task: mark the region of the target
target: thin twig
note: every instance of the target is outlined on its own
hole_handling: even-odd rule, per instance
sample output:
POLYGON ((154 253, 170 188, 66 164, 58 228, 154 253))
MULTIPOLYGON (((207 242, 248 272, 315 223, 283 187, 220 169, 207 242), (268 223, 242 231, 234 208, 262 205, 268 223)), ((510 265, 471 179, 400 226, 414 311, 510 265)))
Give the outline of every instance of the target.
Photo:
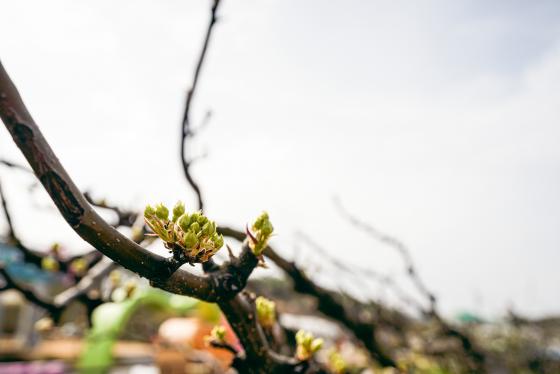
POLYGON ((361 230, 373 238, 395 249, 401 256, 408 275, 413 283, 429 302, 429 309, 424 311, 425 315, 431 317, 438 323, 443 334, 458 339, 465 353, 472 359, 474 367, 480 371, 484 371, 484 367, 485 355, 477 348, 468 334, 460 330, 449 325, 441 316, 438 311, 437 300, 435 296, 427 287, 419 275, 409 250, 407 246, 395 237, 386 234, 377 229, 373 226, 357 218, 344 209, 339 199, 335 198, 334 203, 342 215, 355 227, 361 230))
POLYGON ((434 294, 429 290, 420 276, 407 246, 398 239, 382 232, 371 225, 357 218, 348 212, 342 205, 339 199, 335 197, 334 201, 335 205, 341 214, 355 227, 366 233, 371 237, 395 249, 400 255, 403 261, 407 273, 413 283, 419 291, 427 300, 430 306, 429 309, 429 313, 435 310, 437 306, 437 300, 434 294))
POLYGON ((424 307, 414 298, 401 288, 393 278, 386 274, 381 274, 371 269, 362 268, 358 266, 349 266, 341 260, 336 258, 306 234, 299 231, 295 233, 298 241, 305 243, 311 247, 315 252, 319 253, 322 260, 326 260, 328 262, 338 271, 342 270, 343 272, 361 282, 365 279, 374 281, 379 283, 386 287, 390 288, 397 297, 404 303, 412 307, 418 311, 424 314, 424 307))
POLYGON ((7 167, 16 169, 24 171, 28 173, 33 173, 33 171, 27 167, 24 166, 13 162, 8 160, 0 159, 0 165, 2 165, 7 167))
POLYGON ((16 235, 8 205, 8 203, 3 190, 2 184, 0 182, 0 198, 2 207, 8 228, 6 237, 7 237, 9 244, 18 245, 20 242, 16 235))
MULTIPOLYGON (((377 325, 371 322, 365 323, 359 319, 359 315, 353 311, 347 309, 341 301, 340 295, 318 285, 305 274, 295 263, 285 259, 276 251, 270 245, 264 250, 264 255, 268 258, 291 278, 293 282, 294 290, 299 293, 313 296, 318 302, 317 308, 320 312, 345 326, 357 339, 363 343, 374 359, 384 366, 396 366, 396 362, 383 351, 375 336, 377 325)), ((219 232, 226 236, 239 240, 243 240, 245 234, 241 231, 228 227, 218 227, 219 232)), ((357 300, 355 306, 360 303, 357 300)))
POLYGON ((55 297, 53 303, 59 307, 67 306, 72 300, 76 299, 82 295, 85 295, 94 288, 99 286, 99 282, 110 272, 114 269, 118 267, 118 265, 106 257, 105 257, 90 269, 84 277, 75 285, 67 289, 56 296, 55 297))
POLYGON ((31 289, 26 286, 22 285, 15 281, 6 269, 2 266, 0 266, 0 274, 4 279, 5 284, 4 289, 14 289, 18 291, 31 303, 40 307, 49 313, 53 319, 53 320, 58 321, 62 313, 63 308, 57 306, 42 297, 39 297, 35 291, 31 289))
MULTIPOLYGON (((192 127, 190 117, 190 112, 192 103, 196 90, 200 75, 207 52, 213 30, 217 20, 217 10, 221 0, 213 0, 213 5, 211 9, 210 19, 205 36, 202 48, 195 69, 193 77, 192 85, 187 94, 187 95, 181 129, 181 134, 180 153, 184 174, 189 184, 195 192, 197 199, 198 209, 203 210, 204 205, 201 193, 200 187, 191 174, 190 169, 192 162, 185 154, 187 138, 191 137, 194 133, 192 127)), ((208 114, 205 118, 209 118, 208 114)))

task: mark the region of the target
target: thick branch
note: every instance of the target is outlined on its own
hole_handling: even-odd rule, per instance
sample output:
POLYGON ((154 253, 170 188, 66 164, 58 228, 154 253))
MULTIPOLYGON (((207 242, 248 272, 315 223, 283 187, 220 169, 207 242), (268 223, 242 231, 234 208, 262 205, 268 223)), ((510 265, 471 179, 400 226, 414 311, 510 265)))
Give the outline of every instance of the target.
POLYGON ((221 284, 212 278, 197 276, 182 270, 176 271, 176 264, 166 258, 153 253, 130 240, 102 219, 88 203, 67 173, 48 144, 23 103, 20 96, 8 75, 0 62, 0 116, 16 143, 66 221, 82 238, 108 257, 122 266, 149 279, 162 288, 171 292, 196 297, 202 300, 214 301, 227 291, 221 290, 221 284))
MULTIPOLYGON (((197 291, 198 298, 210 302, 218 302, 231 299, 237 294, 242 291, 245 286, 250 275, 258 263, 258 259, 252 252, 245 242, 239 257, 235 258, 203 276, 195 277, 203 281, 196 287, 200 287, 197 291)), ((192 275, 185 271, 177 271, 168 280, 153 280, 152 284, 156 286, 171 292, 184 295, 190 295, 192 282, 188 280, 192 275)))
POLYGON ((246 293, 240 293, 234 298, 223 302, 219 302, 218 304, 230 323, 245 350, 245 355, 244 359, 234 361, 234 368, 243 373, 275 373, 279 374, 290 373, 321 373, 325 371, 313 360, 303 361, 299 361, 293 358, 281 355, 273 351, 269 345, 264 332, 257 321, 254 303, 246 293))
POLYGON ((108 224, 92 209, 66 172, 62 166, 24 105, 18 92, 1 64, 0 65, 0 116, 5 124, 13 139, 24 155, 37 176, 49 194, 64 218, 81 237, 103 253, 121 265, 134 271, 145 277, 152 278, 166 275, 165 259, 154 254, 129 240, 108 224))

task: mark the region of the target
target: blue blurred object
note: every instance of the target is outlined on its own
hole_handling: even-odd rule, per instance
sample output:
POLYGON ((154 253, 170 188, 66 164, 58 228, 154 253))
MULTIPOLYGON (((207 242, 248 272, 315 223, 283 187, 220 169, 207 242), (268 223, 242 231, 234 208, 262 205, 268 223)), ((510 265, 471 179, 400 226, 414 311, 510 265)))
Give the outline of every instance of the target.
POLYGON ((22 260, 23 256, 19 250, 15 247, 0 242, 0 262, 6 264, 22 260))
POLYGON ((61 282, 60 277, 53 273, 44 271, 36 265, 27 263, 23 261, 23 255, 19 249, 13 246, 8 245, 4 243, 0 243, 0 263, 4 264, 6 269, 16 282, 24 283, 30 285, 37 284, 54 283, 61 282))

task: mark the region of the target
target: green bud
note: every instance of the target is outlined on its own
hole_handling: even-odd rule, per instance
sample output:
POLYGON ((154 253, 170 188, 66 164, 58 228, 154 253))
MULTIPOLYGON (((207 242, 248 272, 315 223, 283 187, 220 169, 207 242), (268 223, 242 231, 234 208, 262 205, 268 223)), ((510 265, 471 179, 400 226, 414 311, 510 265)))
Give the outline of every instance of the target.
POLYGON ((156 215, 159 219, 164 220, 168 220, 169 215, 169 211, 168 208, 163 205, 163 203, 159 203, 161 204, 156 205, 156 215))
POLYGON ((59 264, 57 260, 52 256, 46 256, 48 257, 43 257, 41 261, 41 267, 46 271, 53 272, 57 272, 59 269, 59 264))
POLYGON ((187 213, 182 214, 177 221, 177 223, 182 230, 186 232, 189 228, 190 222, 190 217, 187 213))
POLYGON ((200 225, 196 222, 195 222, 190 225, 190 229, 189 230, 194 232, 195 233, 199 233, 200 231, 200 225))
POLYGON ((310 334, 303 330, 299 330, 296 334, 295 339, 296 337, 296 343, 299 345, 305 345, 310 340, 311 336, 310 334))
POLYGON ((211 236, 212 232, 212 227, 211 223, 205 223, 202 228, 202 233, 207 236, 211 236))
POLYGON ((336 374, 342 374, 348 372, 348 366, 346 362, 342 356, 338 351, 334 350, 332 350, 328 356, 328 365, 331 370, 336 374))
POLYGON ((185 207, 183 202, 179 201, 175 204, 175 205, 173 209, 173 222, 176 222, 178 218, 182 216, 185 212, 185 207))
POLYGON ((226 341, 226 328, 220 325, 216 325, 211 331, 210 335, 205 337, 207 344, 213 342, 221 343, 225 343, 226 341))
POLYGON ((184 237, 184 243, 185 247, 189 249, 195 247, 198 241, 196 234, 188 230, 184 237))
POLYGON ((145 218, 152 218, 156 213, 155 209, 150 205, 147 205, 144 211, 144 214, 145 218))
POLYGON ((71 262, 70 267, 73 273, 77 275, 82 275, 86 272, 87 268, 87 263, 85 259, 81 258, 77 258, 71 262))
POLYGON ((259 296, 255 301, 256 305, 257 317, 259 322, 263 327, 267 327, 269 328, 273 326, 276 320, 275 303, 272 301, 265 298, 266 297, 259 296))
POLYGON ((272 234, 273 230, 273 227, 269 219, 268 213, 264 212, 253 222, 252 228, 253 233, 254 237, 254 240, 252 239, 248 242, 253 252, 256 256, 260 256, 266 247, 268 240, 272 234))
POLYGON ((263 212, 255 221, 253 225, 253 228, 256 230, 260 230, 264 222, 269 221, 269 217, 267 212, 263 212))
POLYGON ((213 239, 213 241, 215 245, 216 250, 220 249, 224 244, 224 240, 222 235, 219 235, 217 238, 213 239))
POLYGON ((197 222, 199 218, 201 215, 202 214, 198 211, 191 213, 191 223, 193 222, 197 222))
POLYGON ((296 342, 297 344, 296 355, 299 360, 306 360, 312 357, 323 345, 323 340, 319 338, 315 339, 311 333, 306 332, 300 329, 296 334, 296 342))
POLYGON ((313 354, 314 353, 321 349, 324 343, 323 339, 319 338, 313 340, 310 346, 310 350, 313 354))
POLYGON ((273 227, 270 221, 267 220, 262 223, 260 231, 261 233, 264 237, 268 237, 272 234, 273 230, 273 227))

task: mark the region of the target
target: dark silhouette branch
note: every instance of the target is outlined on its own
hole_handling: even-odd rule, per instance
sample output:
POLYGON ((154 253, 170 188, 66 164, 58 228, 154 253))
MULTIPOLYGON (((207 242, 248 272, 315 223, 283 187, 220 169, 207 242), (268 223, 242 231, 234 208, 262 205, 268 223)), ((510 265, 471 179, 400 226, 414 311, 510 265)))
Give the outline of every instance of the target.
MULTIPOLYGON (((221 0, 213 0, 213 5, 211 9, 210 19, 204 39, 203 45, 195 68, 192 84, 187 95, 181 129, 181 134, 180 153, 184 174, 189 184, 195 192, 197 199, 198 209, 203 210, 204 205, 199 185, 194 179, 189 168, 192 166, 192 161, 185 156, 187 139, 195 134, 192 128, 190 116, 192 102, 194 97, 202 68, 204 63, 214 26, 217 20, 217 11, 221 0)), ((203 123, 206 123, 210 116, 207 114, 203 123)))
POLYGON ((223 349, 231 353, 235 356, 239 355, 239 353, 236 348, 226 342, 212 341, 211 340, 208 344, 212 347, 220 349, 223 349))
POLYGON ((118 267, 118 265, 106 257, 92 267, 87 273, 78 283, 62 292, 56 296, 53 301, 54 305, 61 307, 69 304, 73 300, 87 294, 92 290, 99 287, 100 281, 109 273, 118 267))
MULTIPOLYGON (((156 286, 174 293, 191 296, 208 302, 217 302, 243 342, 246 355, 255 359, 248 362, 255 362, 247 372, 258 373, 263 368, 271 372, 291 372, 284 369, 293 362, 289 358, 279 355, 262 346, 252 336, 243 336, 245 331, 251 330, 248 325, 257 323, 255 317, 248 319, 242 297, 238 295, 246 285, 247 279, 259 260, 245 243, 240 256, 224 264, 217 270, 204 276, 198 276, 179 269, 172 259, 156 255, 127 238, 106 222, 98 215, 76 186, 57 158, 29 113, 11 80, 0 63, 0 116, 16 144, 20 149, 42 184, 66 221, 83 239, 118 264, 147 278, 156 286), (258 366, 262 362, 269 366, 258 366)), ((50 303, 38 299, 37 302, 55 312, 50 303)), ((298 368, 299 363, 295 363, 294 368, 298 368)))
POLYGON ((441 316, 438 311, 437 300, 435 296, 427 287, 419 275, 409 250, 407 246, 395 237, 386 234, 377 229, 373 226, 357 218, 344 209, 339 199, 335 199, 335 205, 343 216, 354 226, 367 234, 374 239, 383 243, 395 249, 400 255, 402 259, 407 273, 412 282, 429 303, 429 308, 422 311, 425 315, 432 318, 439 324, 442 334, 454 338, 458 339, 465 354, 471 358, 475 369, 480 371, 484 371, 485 354, 477 348, 468 334, 456 328, 449 325, 441 316))
POLYGON ((104 200, 94 200, 89 192, 84 192, 84 196, 89 203, 93 206, 111 211, 117 216, 117 221, 112 225, 115 227, 123 226, 126 227, 132 227, 137 220, 139 216, 138 212, 128 210, 124 210, 114 205, 109 204, 104 200))
MULTIPOLYGON (((94 309, 102 303, 102 299, 89 297, 87 292, 94 287, 83 287, 81 282, 63 292, 52 300, 47 300, 47 298, 38 295, 34 289, 18 283, 3 266, 0 266, 0 274, 4 279, 4 285, 0 290, 14 289, 20 292, 25 298, 29 302, 45 310, 55 322, 59 322, 60 318, 67 307, 74 301, 81 302, 86 307, 88 319, 91 319, 91 315, 94 309)), ((105 273, 92 272, 90 276, 93 284, 97 285, 105 273)))
POLYGON ((0 165, 6 166, 7 167, 16 169, 24 171, 28 173, 33 173, 33 171, 26 167, 22 165, 9 161, 2 159, 0 159, 0 165))
POLYGON ((402 259, 407 273, 413 283, 419 291, 427 300, 429 304, 429 308, 430 312, 436 308, 437 300, 434 294, 429 290, 420 276, 407 246, 398 239, 384 233, 372 226, 350 214, 342 205, 339 199, 335 199, 335 205, 343 217, 355 227, 366 233, 371 237, 393 248, 398 252, 402 259))
MULTIPOLYGON (((20 239, 17 236, 13 222, 11 213, 9 208, 7 199, 4 192, 1 183, 0 185, 0 198, 3 211, 8 227, 7 239, 9 244, 13 245, 19 249, 22 253, 24 257, 24 261, 30 263, 40 266, 43 258, 45 256, 24 246, 20 239)), ((64 264, 58 264, 65 268, 64 264)))
POLYGON ((2 288, 3 290, 10 289, 14 289, 20 292, 25 298, 27 300, 33 304, 45 310, 53 319, 53 320, 58 321, 65 307, 60 307, 55 305, 51 302, 43 298, 38 296, 34 290, 25 286, 20 284, 14 280, 7 270, 2 266, 0 266, 0 274, 4 279, 5 284, 2 288))
MULTIPOLYGON (((317 307, 320 312, 345 326, 357 339, 363 343, 374 359, 384 366, 396 366, 396 363, 382 350, 375 337, 376 325, 372 323, 365 323, 359 320, 358 315, 353 311, 347 309, 344 305, 338 293, 329 290, 318 285, 307 276, 294 262, 286 260, 276 251, 268 245, 263 254, 268 258, 291 278, 296 292, 312 296, 317 300, 317 307)), ((244 232, 231 228, 222 226, 217 229, 223 235, 239 240, 243 240, 244 236, 244 232)))
POLYGON ((6 222, 8 227, 6 236, 9 243, 12 244, 18 245, 20 242, 15 233, 15 232, 10 212, 8 207, 8 203, 3 190, 2 184, 0 182, 0 199, 6 222))
POLYGON ((343 271, 346 275, 355 279, 363 284, 364 280, 372 280, 393 291, 400 301, 416 310, 420 313, 425 313, 424 306, 418 301, 402 289, 390 275, 378 273, 371 269, 362 268, 357 266, 350 266, 333 256, 326 250, 307 235, 302 232, 296 232, 297 241, 306 244, 312 248, 314 252, 318 253, 322 260, 329 262, 337 271, 343 271))
MULTIPOLYGON (((228 288, 228 282, 224 286, 221 282, 226 276, 221 273, 211 276, 199 276, 177 269, 177 264, 171 259, 157 255, 128 239, 100 217, 86 200, 62 166, 24 105, 15 87, 0 63, 0 116, 17 145, 25 156, 36 175, 67 222, 85 241, 120 265, 150 280, 155 284, 167 291, 198 298, 207 301, 215 301, 222 298, 231 297, 231 292, 228 288)), ((257 262, 256 261, 241 261, 236 264, 242 266, 257 262)), ((244 268, 238 270, 243 274, 251 273, 244 268)))
POLYGON ((20 149, 33 169, 36 175, 55 203, 63 217, 76 232, 85 240, 118 263, 148 278, 156 278, 165 274, 167 268, 165 259, 154 254, 129 240, 104 221, 91 207, 70 178, 45 139, 22 102, 21 98, 2 65, 0 63, 0 115, 16 144, 20 149))

